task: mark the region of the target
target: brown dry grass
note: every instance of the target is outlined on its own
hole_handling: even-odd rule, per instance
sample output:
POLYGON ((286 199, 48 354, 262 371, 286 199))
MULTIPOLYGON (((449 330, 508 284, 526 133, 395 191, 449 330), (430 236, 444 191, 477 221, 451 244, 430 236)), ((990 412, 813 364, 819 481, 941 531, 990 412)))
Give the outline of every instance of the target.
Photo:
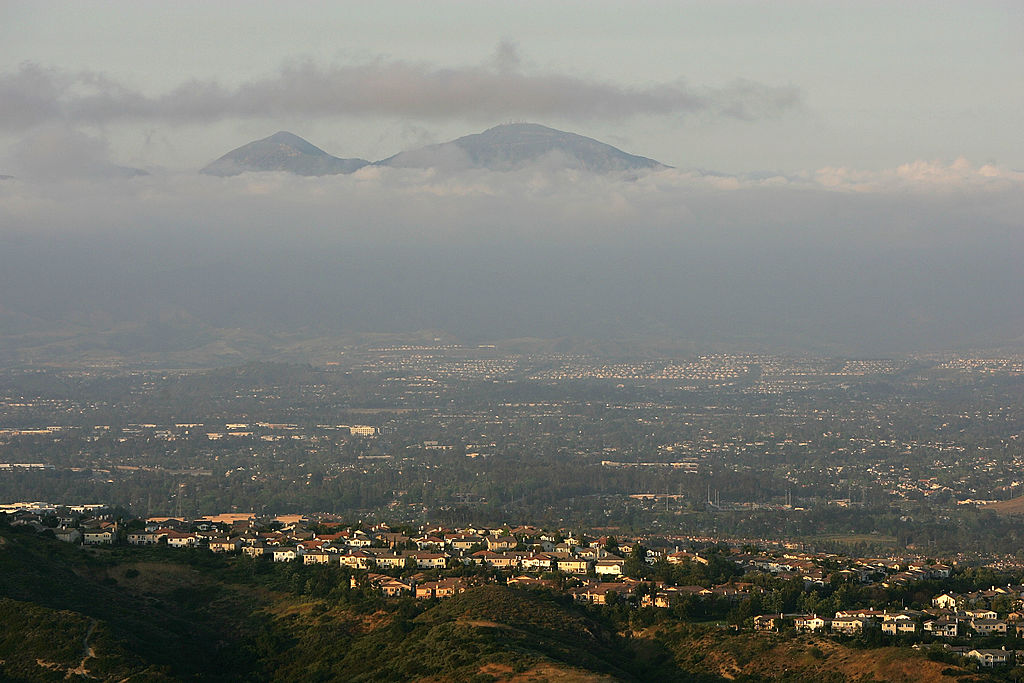
POLYGON ((989 510, 1001 515, 1011 516, 1024 514, 1024 496, 1018 497, 1003 501, 999 501, 979 507, 983 510, 989 510))
POLYGON ((492 675, 496 680, 511 683, 610 683, 619 680, 613 677, 561 666, 551 663, 541 663, 534 666, 525 671, 517 672, 510 666, 496 663, 491 663, 481 667, 478 673, 492 675))
POLYGON ((922 653, 906 648, 887 647, 863 650, 851 648, 827 638, 807 636, 791 639, 786 639, 766 634, 747 634, 726 639, 712 633, 694 642, 693 649, 701 652, 700 667, 707 672, 733 680, 741 675, 760 676, 771 679, 789 675, 823 680, 877 680, 898 683, 944 683, 975 681, 977 677, 967 675, 951 676, 941 673, 951 667, 947 664, 928 660, 922 653))
POLYGON ((120 565, 109 572, 124 588, 134 593, 145 594, 165 594, 180 588, 192 587, 199 585, 209 585, 213 582, 198 571, 185 565, 156 562, 140 562, 120 565), (138 575, 130 578, 126 575, 129 570, 137 571, 138 575))

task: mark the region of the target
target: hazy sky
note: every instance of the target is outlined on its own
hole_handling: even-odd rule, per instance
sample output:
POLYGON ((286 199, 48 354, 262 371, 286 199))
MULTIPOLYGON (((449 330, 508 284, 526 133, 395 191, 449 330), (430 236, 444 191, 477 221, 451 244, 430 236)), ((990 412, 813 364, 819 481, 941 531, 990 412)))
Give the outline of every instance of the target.
POLYGON ((0 2, 0 166, 11 167, 19 144, 42 126, 71 128, 107 145, 115 162, 146 167, 197 168, 226 150, 284 127, 339 155, 379 159, 423 142, 440 141, 510 120, 528 120, 580 132, 678 167, 740 172, 766 170, 792 172, 839 166, 873 171, 919 160, 951 162, 957 158, 1024 170, 1024 137, 1019 133, 1024 102, 1024 2, 820 2, 449 2, 291 3, 269 2, 166 2, 51 3, 0 2))

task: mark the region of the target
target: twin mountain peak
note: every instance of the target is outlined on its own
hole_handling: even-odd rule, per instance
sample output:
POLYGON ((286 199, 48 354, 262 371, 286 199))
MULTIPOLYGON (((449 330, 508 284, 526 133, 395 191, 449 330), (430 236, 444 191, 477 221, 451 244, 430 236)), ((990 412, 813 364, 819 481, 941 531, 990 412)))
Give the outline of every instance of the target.
POLYGON ((364 159, 335 157, 298 136, 284 131, 239 147, 207 165, 201 172, 209 175, 230 176, 248 172, 272 171, 314 176, 351 173, 365 166, 374 165, 407 168, 437 168, 445 170, 485 169, 495 171, 508 171, 539 164, 601 173, 663 169, 665 165, 651 159, 630 154, 594 139, 536 124, 518 123, 496 126, 478 134, 469 135, 450 141, 403 152, 377 162, 370 162, 364 159))

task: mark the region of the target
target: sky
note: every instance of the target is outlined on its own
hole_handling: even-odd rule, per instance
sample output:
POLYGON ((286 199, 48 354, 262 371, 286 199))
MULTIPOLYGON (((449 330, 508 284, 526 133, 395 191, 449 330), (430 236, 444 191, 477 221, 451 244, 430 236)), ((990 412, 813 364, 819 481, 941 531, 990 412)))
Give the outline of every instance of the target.
POLYGON ((479 341, 518 337, 659 335, 683 340, 703 350, 784 348, 869 355, 967 347, 1024 348, 1024 135, 1024 2, 729 1, 679 2, 376 2, 370 3, 172 2, 0 2, 0 176, 0 235, 0 362, 22 362, 38 349, 93 348, 135 326, 175 319, 188 327, 322 334, 442 330, 479 341), (373 160, 509 122, 533 122, 586 135, 671 166, 638 175, 598 175, 549 164, 506 171, 366 167, 352 174, 309 178, 269 172, 220 179, 196 171, 235 147, 286 129, 337 156, 373 160))
POLYGON ((875 171, 918 160, 950 162, 958 158, 1024 169, 1024 136, 1017 134, 1024 105, 1024 5, 1018 2, 867 2, 740 2, 723 0, 700 2, 403 2, 347 3, 203 2, 0 3, 0 158, 11 164, 12 148, 39 124, 68 126, 102 140, 117 163, 179 170, 203 166, 213 155, 286 127, 339 156, 378 159, 426 142, 438 142, 512 120, 533 121, 586 134, 676 167, 730 172, 779 171, 790 173, 833 166, 875 171), (348 93, 327 98, 324 89, 348 93))

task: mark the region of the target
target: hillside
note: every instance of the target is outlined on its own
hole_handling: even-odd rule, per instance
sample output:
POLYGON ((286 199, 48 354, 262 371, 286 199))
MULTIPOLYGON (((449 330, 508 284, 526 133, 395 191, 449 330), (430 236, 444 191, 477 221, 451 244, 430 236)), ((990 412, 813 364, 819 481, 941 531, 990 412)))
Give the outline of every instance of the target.
POLYGON ((111 681, 137 675, 148 680, 468 680, 481 673, 507 680, 538 677, 563 681, 631 680, 631 656, 608 627, 561 598, 491 586, 475 589, 439 605, 407 599, 397 608, 349 589, 347 572, 213 556, 206 551, 184 552, 156 548, 86 551, 32 534, 0 529, 0 680, 59 680, 70 672, 111 681))
POLYGON ((1012 516, 1024 514, 1024 496, 1017 497, 988 504, 980 507, 980 509, 994 512, 1000 515, 1008 516, 1012 516))
POLYGON ((181 584, 164 584, 165 591, 133 592, 124 570, 113 557, 86 553, 80 549, 30 534, 0 531, 0 611, 9 617, 0 619, 0 680, 34 680, 63 679, 68 670, 81 668, 106 680, 140 675, 150 680, 178 680, 197 677, 229 681, 252 670, 243 643, 233 637, 227 609, 222 614, 211 609, 216 600, 231 596, 225 586, 191 580, 181 584), (220 672, 209 672, 210 661, 218 661, 220 672))
POLYGON ((675 665, 681 670, 721 680, 771 681, 776 680, 817 682, 862 681, 884 681, 897 683, 932 683, 980 680, 965 671, 942 662, 930 660, 908 648, 887 647, 867 649, 850 647, 831 639, 814 636, 788 638, 774 634, 748 633, 729 635, 707 631, 701 632, 685 625, 671 625, 650 629, 643 634, 652 640, 663 644, 673 655, 675 665))
POLYGON ((369 589, 350 587, 349 572, 341 568, 304 566, 162 548, 121 548, 84 550, 32 533, 0 526, 0 680, 45 681, 84 677, 101 680, 410 681, 557 681, 561 682, 783 680, 795 683, 855 680, 933 682, 976 679, 967 672, 905 648, 855 648, 829 639, 735 632, 678 622, 649 613, 641 627, 625 606, 595 608, 578 605, 562 594, 492 585, 478 586, 445 601, 386 600, 369 589))

